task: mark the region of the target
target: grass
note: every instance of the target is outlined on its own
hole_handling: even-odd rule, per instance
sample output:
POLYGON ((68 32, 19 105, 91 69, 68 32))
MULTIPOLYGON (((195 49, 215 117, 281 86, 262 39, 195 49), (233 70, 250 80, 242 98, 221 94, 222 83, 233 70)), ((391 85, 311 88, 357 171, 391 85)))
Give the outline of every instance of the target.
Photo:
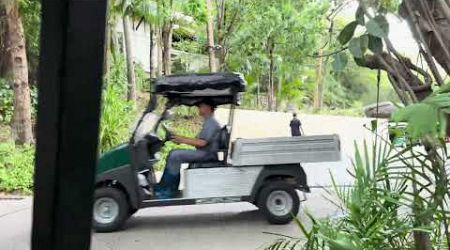
POLYGON ((0 144, 0 192, 27 194, 31 194, 33 186, 34 164, 34 146, 17 146, 12 142, 4 142, 0 144))

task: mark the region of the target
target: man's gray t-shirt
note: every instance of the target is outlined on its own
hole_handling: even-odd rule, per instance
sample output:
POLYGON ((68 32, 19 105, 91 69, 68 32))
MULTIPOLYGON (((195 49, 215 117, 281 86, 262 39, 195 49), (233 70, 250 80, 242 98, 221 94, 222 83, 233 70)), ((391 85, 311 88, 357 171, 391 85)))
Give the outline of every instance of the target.
POLYGON ((219 148, 219 139, 220 129, 221 129, 220 125, 217 121, 213 116, 209 116, 211 117, 206 118, 203 124, 202 130, 201 131, 198 136, 199 139, 203 139, 209 143, 204 147, 197 149, 200 150, 207 151, 213 153, 214 153, 218 152, 219 148))

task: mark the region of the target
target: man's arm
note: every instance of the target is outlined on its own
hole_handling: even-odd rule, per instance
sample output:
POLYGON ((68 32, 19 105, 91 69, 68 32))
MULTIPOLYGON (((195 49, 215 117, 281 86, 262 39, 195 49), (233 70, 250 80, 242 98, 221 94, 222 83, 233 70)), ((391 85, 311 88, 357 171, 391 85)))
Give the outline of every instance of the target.
POLYGON ((179 136, 174 136, 172 140, 174 142, 180 144, 184 144, 193 146, 199 148, 205 147, 208 143, 206 140, 202 139, 190 138, 179 136))

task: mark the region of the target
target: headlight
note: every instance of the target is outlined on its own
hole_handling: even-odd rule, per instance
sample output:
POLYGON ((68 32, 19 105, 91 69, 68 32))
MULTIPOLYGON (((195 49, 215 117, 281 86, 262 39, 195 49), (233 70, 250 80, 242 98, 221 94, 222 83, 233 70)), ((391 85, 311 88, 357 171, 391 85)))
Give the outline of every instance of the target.
POLYGON ((161 154, 158 152, 154 154, 154 158, 157 160, 160 160, 161 158, 161 154))

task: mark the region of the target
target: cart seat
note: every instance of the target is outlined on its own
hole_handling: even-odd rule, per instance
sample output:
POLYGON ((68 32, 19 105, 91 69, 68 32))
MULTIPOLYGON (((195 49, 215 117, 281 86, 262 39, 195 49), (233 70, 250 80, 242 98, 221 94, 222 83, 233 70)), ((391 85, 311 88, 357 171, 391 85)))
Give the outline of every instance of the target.
POLYGON ((210 168, 223 167, 227 166, 227 162, 228 146, 230 136, 228 131, 227 126, 223 126, 219 132, 219 146, 220 148, 217 154, 218 154, 217 160, 218 159, 222 158, 221 160, 202 162, 198 162, 190 163, 189 165, 189 169, 198 168, 210 168), (222 157, 218 157, 221 153, 222 157))

